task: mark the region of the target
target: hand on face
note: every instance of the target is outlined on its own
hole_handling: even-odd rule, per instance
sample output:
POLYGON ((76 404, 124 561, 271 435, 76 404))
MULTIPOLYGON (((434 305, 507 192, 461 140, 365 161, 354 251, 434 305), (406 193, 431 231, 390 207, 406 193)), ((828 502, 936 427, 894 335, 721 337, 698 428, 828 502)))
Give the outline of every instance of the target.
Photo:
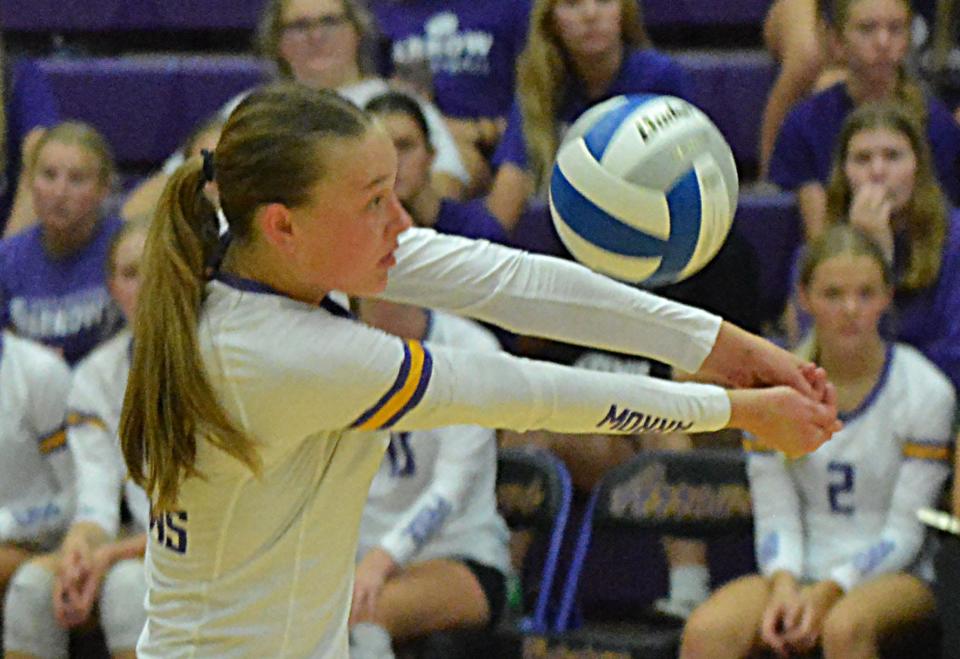
POLYGON ((891 221, 891 214, 893 210, 893 202, 889 191, 886 185, 871 182, 863 184, 854 194, 849 210, 850 222, 869 236, 879 245, 889 259, 893 258, 893 231, 891 221))

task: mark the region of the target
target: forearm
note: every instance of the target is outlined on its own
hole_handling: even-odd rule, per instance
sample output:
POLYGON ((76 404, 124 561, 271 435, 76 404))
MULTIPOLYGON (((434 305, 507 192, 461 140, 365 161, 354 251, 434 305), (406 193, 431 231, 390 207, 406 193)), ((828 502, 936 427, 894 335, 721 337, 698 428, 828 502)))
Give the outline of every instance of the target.
POLYGON ((16 504, 0 507, 0 542, 34 542, 46 535, 59 532, 68 524, 73 512, 73 497, 71 492, 62 492, 48 498, 26 504, 16 504))
POLYGON ((425 229, 413 229, 405 233, 384 298, 399 302, 444 309, 502 326, 514 332, 653 358, 690 372, 697 371, 713 348, 722 323, 719 317, 616 282, 574 263, 491 244, 440 235, 425 229))
POLYGON ((676 430, 695 432, 721 429, 730 421, 730 400, 725 390, 712 385, 670 382, 642 376, 593 372, 549 363, 526 360, 499 353, 468 353, 437 348, 433 353, 433 375, 422 402, 395 425, 393 430, 413 430, 459 424, 472 424, 523 431, 541 429, 559 432, 632 434, 645 431, 666 432, 676 430), (469 354, 469 362, 462 358, 469 354))
POLYGON ((110 548, 111 565, 122 560, 144 558, 146 547, 146 533, 140 533, 114 543, 110 548))
POLYGON ((833 569, 829 575, 847 591, 861 581, 879 574, 894 573, 908 568, 916 559, 926 537, 926 529, 916 516, 918 508, 934 506, 948 474, 948 467, 945 462, 921 460, 907 460, 901 469, 901 475, 895 488, 887 520, 876 541, 853 557, 848 562, 833 569))
POLYGON ((803 574, 803 551, 804 543, 800 511, 800 502, 792 479, 786 469, 779 454, 770 452, 754 453, 748 457, 748 472, 753 506, 755 530, 755 547, 758 565, 763 574, 773 577, 781 573, 787 573, 797 578, 803 574))
POLYGON ((410 562, 424 545, 439 534, 449 519, 457 517, 471 497, 476 495, 475 485, 482 473, 496 467, 496 437, 494 431, 480 426, 451 426, 441 430, 442 436, 429 439, 439 442, 439 451, 433 467, 431 480, 416 500, 380 541, 380 545, 392 556, 395 562, 402 565, 410 562))

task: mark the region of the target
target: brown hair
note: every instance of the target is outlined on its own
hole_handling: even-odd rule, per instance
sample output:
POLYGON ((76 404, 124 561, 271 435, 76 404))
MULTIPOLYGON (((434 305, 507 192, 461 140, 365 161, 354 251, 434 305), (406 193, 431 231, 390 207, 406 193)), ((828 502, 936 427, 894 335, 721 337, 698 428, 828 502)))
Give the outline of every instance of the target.
MULTIPOLYGON (((884 285, 888 290, 894 286, 894 278, 891 266, 887 261, 880 246, 864 232, 848 223, 832 225, 806 246, 799 266, 799 285, 804 289, 808 288, 818 266, 829 259, 840 255, 866 256, 872 259, 880 267, 884 285)), ((817 360, 820 348, 815 327, 793 352, 804 359, 817 360)))
POLYGON ((925 131, 917 120, 906 109, 889 102, 864 104, 847 117, 839 134, 833 161, 832 175, 827 188, 827 223, 834 224, 846 221, 853 195, 850 183, 845 174, 844 167, 852 138, 863 130, 888 129, 906 137, 911 145, 917 164, 913 194, 903 212, 907 220, 906 231, 910 246, 907 263, 897 287, 902 290, 919 290, 929 286, 935 282, 939 274, 947 227, 947 209, 944 196, 933 171, 932 158, 925 131))
MULTIPOLYGON (((898 82, 893 98, 907 107, 922 123, 926 123, 927 113, 927 103, 922 89, 918 81, 908 73, 903 62, 899 68, 898 82)), ((821 15, 828 25, 838 34, 842 33, 849 20, 852 6, 862 0, 818 0, 818 7, 821 15)), ((899 0, 906 10, 908 19, 907 24, 908 34, 913 13, 909 0, 899 0)))
MULTIPOLYGON (((258 22, 255 38, 255 48, 258 53, 274 63, 281 78, 291 79, 293 75, 288 63, 279 54, 279 44, 283 30, 283 14, 290 0, 267 0, 258 22)), ((365 77, 376 74, 376 56, 378 44, 378 32, 374 19, 361 0, 339 0, 346 17, 358 34, 358 45, 357 62, 360 75, 365 77)))
MULTIPOLYGON (((531 13, 527 44, 517 60, 517 89, 523 121, 524 137, 528 153, 528 169, 534 178, 536 187, 540 189, 546 181, 560 141, 557 111, 570 80, 576 75, 555 28, 553 14, 557 0, 535 0, 531 13)), ((650 48, 651 43, 643 24, 639 3, 635 0, 620 0, 621 14, 621 40, 627 48, 650 48)))
MULTIPOLYGON (((219 248, 217 211, 205 195, 201 157, 187 160, 170 178, 161 197, 145 246, 143 282, 134 328, 134 353, 120 427, 121 444, 131 478, 148 492, 157 512, 174 507, 183 478, 203 475, 195 466, 198 438, 206 440, 259 473, 261 463, 253 441, 236 425, 222 408, 206 374, 198 344, 197 325, 204 293, 205 268, 219 248)), ((370 126, 370 119, 352 104, 332 92, 312 90, 296 83, 276 83, 253 91, 230 115, 214 153, 215 175, 221 208, 229 223, 234 244, 242 245, 256 239, 255 214, 265 204, 280 203, 293 209, 309 203, 311 189, 331 171, 323 146, 335 138, 360 138, 370 126)))
POLYGON ((799 269, 799 281, 801 286, 805 287, 809 286, 816 268, 826 260, 840 255, 867 256, 874 260, 880 266, 884 282, 888 287, 893 285, 893 273, 879 245, 861 230, 848 223, 832 225, 805 247, 799 269))
POLYGON ((32 153, 30 162, 26 163, 30 177, 32 178, 36 163, 43 148, 49 143, 54 142, 62 144, 79 146, 95 157, 98 163, 98 181, 103 185, 109 187, 114 181, 116 171, 112 149, 103 135, 92 126, 86 123, 78 121, 66 121, 57 124, 43 133, 32 153))

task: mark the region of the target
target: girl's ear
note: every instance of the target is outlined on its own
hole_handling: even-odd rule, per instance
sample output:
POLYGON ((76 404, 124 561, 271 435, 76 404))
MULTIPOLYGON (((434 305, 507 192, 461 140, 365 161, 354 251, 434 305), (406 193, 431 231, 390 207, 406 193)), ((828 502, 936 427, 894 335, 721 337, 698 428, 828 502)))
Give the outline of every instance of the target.
POLYGON ((290 253, 293 248, 294 235, 292 214, 289 208, 282 204, 274 202, 262 206, 256 214, 255 220, 265 240, 283 253, 290 253))

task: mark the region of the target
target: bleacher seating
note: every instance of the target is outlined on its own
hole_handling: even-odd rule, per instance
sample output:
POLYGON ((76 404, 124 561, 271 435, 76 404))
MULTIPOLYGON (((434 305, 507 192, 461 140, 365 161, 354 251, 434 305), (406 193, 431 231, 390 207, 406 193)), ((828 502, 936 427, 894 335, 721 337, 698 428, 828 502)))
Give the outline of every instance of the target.
POLYGON ((736 25, 755 26, 761 23, 771 3, 771 0, 743 0, 720 2, 706 2, 702 0, 642 0, 644 19, 648 27, 652 29, 668 26, 688 27, 693 26, 719 26, 736 25))
POLYGON ((73 32, 112 32, 128 30, 197 30, 253 29, 265 0, 145 0, 11 0, 4 0, 0 5, 0 22, 6 30, 41 33, 54 31, 73 32))
MULTIPOLYGON (((689 452, 645 451, 630 461, 609 471, 594 489, 583 518, 563 589, 554 633, 547 638, 548 645, 556 648, 626 653, 635 658, 656 659, 676 656, 680 630, 675 626, 646 621, 623 605, 616 621, 595 622, 583 608, 578 595, 585 566, 591 561, 591 545, 616 535, 637 542, 648 534, 707 539, 736 536, 748 543, 752 540, 752 512, 743 454, 738 450, 705 449, 689 452)), ((623 580, 628 573, 647 571, 647 564, 622 561, 613 568, 616 581, 623 580)), ((604 576, 609 583, 611 574, 604 576)))
POLYGON ((751 179, 756 174, 759 149, 759 128, 766 99, 774 80, 775 70, 772 60, 763 50, 686 50, 672 53, 682 67, 692 75, 695 96, 693 100, 714 122, 730 144, 742 174, 751 179))
MULTIPOLYGON (((265 0, 205 0, 201 3, 191 0, 53 0, 5 0, 0 6, 0 22, 6 29, 29 32, 46 32, 50 30, 103 32, 121 30, 183 29, 188 30, 223 29, 253 29, 265 0)), ((643 0, 645 20, 650 27, 704 25, 759 25, 771 0, 741 0, 737 2, 703 2, 699 0, 643 0)))
MULTIPOLYGON (((141 55, 117 58, 95 57, 65 58, 54 57, 39 59, 39 65, 50 76, 65 116, 84 119, 104 131, 115 147, 121 162, 146 162, 162 160, 197 121, 233 95, 269 76, 270 64, 251 56, 235 55, 141 55)), ((690 51, 675 54, 681 65, 692 74, 696 91, 695 101, 714 121, 730 143, 739 166, 748 177, 756 170, 757 132, 764 101, 773 79, 773 68, 769 57, 758 51, 690 51)))

